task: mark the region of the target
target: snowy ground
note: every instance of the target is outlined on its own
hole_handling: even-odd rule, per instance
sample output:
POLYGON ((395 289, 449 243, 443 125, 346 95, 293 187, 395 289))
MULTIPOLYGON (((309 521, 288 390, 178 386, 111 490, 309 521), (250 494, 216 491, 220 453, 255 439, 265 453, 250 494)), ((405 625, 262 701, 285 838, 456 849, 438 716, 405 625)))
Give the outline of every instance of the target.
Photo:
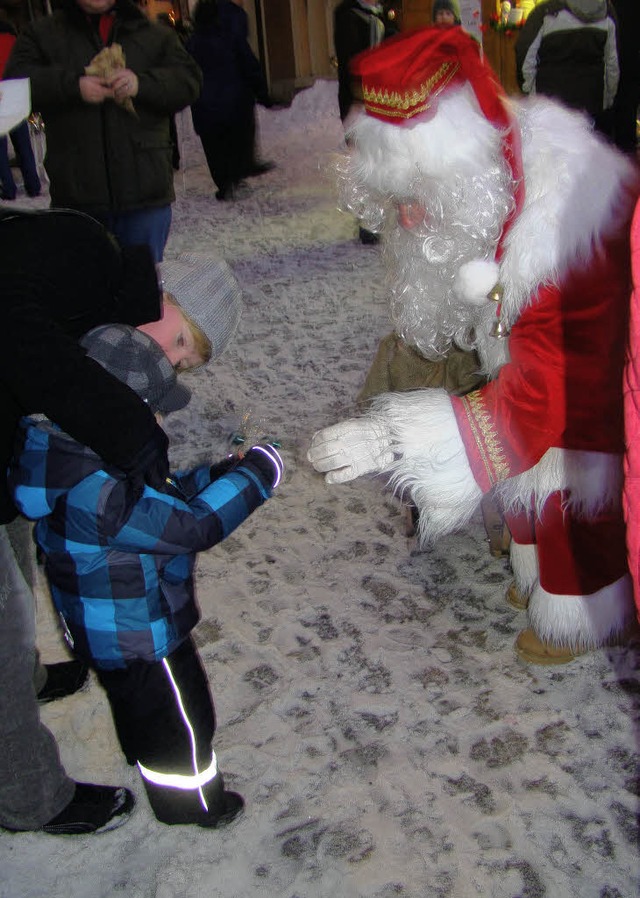
MULTIPOLYGON (((176 176, 177 195, 167 259, 186 249, 222 256, 231 264, 244 289, 245 305, 239 332, 222 360, 191 376, 195 400, 171 422, 174 458, 180 466, 220 454, 239 419, 249 412, 281 441, 288 470, 275 497, 222 545, 200 556, 197 589, 203 618, 195 634, 215 693, 219 723, 216 750, 228 783, 247 797, 247 814, 225 832, 162 826, 149 811, 140 782, 119 753, 106 701, 95 679, 85 692, 43 708, 43 718, 56 734, 68 772, 77 779, 128 784, 139 802, 128 824, 115 832, 84 838, 0 833, 0 898, 476 898, 632 898, 640 893, 638 802, 638 645, 591 654, 566 667, 541 669, 519 663, 511 646, 527 619, 503 600, 510 577, 506 561, 490 557, 480 520, 426 552, 405 538, 398 502, 376 479, 329 488, 304 460, 311 433, 349 412, 380 337, 390 330, 378 249, 359 245, 353 220, 337 211, 328 160, 343 148, 335 82, 319 82, 285 110, 259 110, 263 155, 278 162, 275 171, 250 183, 237 203, 217 203, 199 144, 181 118, 183 168, 176 176)), ((47 661, 65 657, 44 593, 40 598, 40 644, 47 661)), ((47 197, 20 205, 46 206, 47 197)))

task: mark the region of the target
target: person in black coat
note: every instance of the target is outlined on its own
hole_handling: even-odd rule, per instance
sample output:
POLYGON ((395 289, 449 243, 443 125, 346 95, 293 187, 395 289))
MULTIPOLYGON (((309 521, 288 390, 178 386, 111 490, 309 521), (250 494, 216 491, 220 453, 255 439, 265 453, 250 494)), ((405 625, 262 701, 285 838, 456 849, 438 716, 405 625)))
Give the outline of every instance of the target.
POLYGON ((635 153, 638 145, 637 134, 637 121, 640 102, 640 3, 636 0, 612 0, 617 20, 617 29, 620 72, 620 80, 612 111, 612 129, 614 142, 623 151, 635 153))
POLYGON ((62 0, 52 15, 39 17, 20 31, 4 73, 6 78, 29 78, 33 106, 42 116, 46 132, 45 168, 49 176, 51 207, 81 210, 99 220, 126 246, 149 243, 158 262, 162 260, 169 232, 175 197, 170 136, 170 117, 193 102, 201 88, 201 73, 173 31, 150 20, 133 0, 62 0), (104 53, 111 59, 97 64, 95 58, 104 53))
POLYGON ((265 106, 273 106, 261 67, 248 42, 248 19, 245 11, 231 0, 199 0, 193 15, 194 32, 185 45, 203 72, 203 87, 199 99, 191 106, 194 129, 200 138, 212 178, 217 187, 216 197, 220 200, 233 199, 238 184, 243 178, 263 173, 273 167, 270 163, 260 163, 255 158, 255 102, 265 106))
MULTIPOLYGON (((168 469, 165 437, 147 406, 130 390, 87 357, 76 339, 95 324, 121 319, 135 325, 160 317, 160 294, 153 260, 147 246, 121 251, 101 225, 81 213, 80 212, 6 213, 0 218, 0 268, 3 272, 2 319, 5 350, 0 356, 0 464, 6 472, 13 448, 19 418, 26 412, 42 412, 78 438, 87 439, 97 451, 105 451, 113 463, 136 479, 150 474, 156 483, 168 469)), ((0 479, 0 742, 0 825, 12 830, 43 830, 47 832, 92 832, 124 821, 134 803, 127 789, 76 783, 64 772, 52 734, 40 722, 37 699, 50 700, 76 690, 87 676, 76 662, 66 662, 50 670, 60 682, 50 683, 45 668, 43 688, 38 692, 38 667, 29 565, 31 552, 25 522, 13 522, 16 514, 4 477, 0 479)))
MULTIPOLYGON (((0 464, 6 472, 13 449, 18 422, 23 414, 43 413, 78 441, 84 442, 142 491, 145 482, 163 492, 168 474, 167 438, 150 409, 135 392, 86 355, 78 340, 96 325, 117 322, 148 328, 156 322, 157 341, 175 366, 185 359, 173 357, 173 341, 194 325, 180 309, 169 316, 161 302, 160 282, 149 246, 121 248, 103 226, 85 214, 69 210, 48 210, 34 213, 6 211, 0 214, 0 268, 3 277, 0 304, 5 349, 0 355, 0 464)), ((135 800, 127 789, 75 782, 64 772, 53 737, 40 720, 37 704, 66 696, 81 687, 87 675, 86 667, 76 660, 41 666, 35 647, 35 622, 31 562, 33 551, 26 522, 18 517, 4 478, 0 478, 0 745, 0 826, 13 830, 39 830, 56 834, 83 834, 111 828, 126 820, 135 800)), ((183 352, 195 352, 188 339, 183 352)))
POLYGON ((350 71, 350 61, 357 54, 376 45, 396 31, 384 14, 382 5, 374 0, 342 0, 334 11, 334 41, 338 70, 339 96, 339 108, 341 120, 345 121, 354 99, 350 71))
MULTIPOLYGON (((342 0, 336 8, 334 14, 334 41, 338 70, 338 101, 341 120, 345 122, 354 100, 354 96, 350 68, 351 59, 359 53, 378 45, 381 41, 395 32, 395 28, 384 15, 383 6, 374 0, 342 0)), ((377 244, 379 239, 377 235, 366 229, 359 226, 359 239, 364 244, 377 244)))

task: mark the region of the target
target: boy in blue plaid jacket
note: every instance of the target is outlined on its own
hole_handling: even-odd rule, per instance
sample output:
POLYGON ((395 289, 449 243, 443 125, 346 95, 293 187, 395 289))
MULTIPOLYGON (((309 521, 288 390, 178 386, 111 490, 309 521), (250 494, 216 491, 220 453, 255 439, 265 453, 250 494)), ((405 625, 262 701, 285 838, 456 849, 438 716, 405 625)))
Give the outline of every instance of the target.
MULTIPOLYGON (((282 476, 282 460, 274 448, 266 444, 251 448, 242 459, 234 458, 172 477, 165 492, 137 485, 46 419, 22 418, 9 480, 15 503, 25 516, 36 520, 35 537, 45 557, 45 567, 52 595, 72 650, 92 665, 109 698, 120 743, 128 762, 137 764, 155 816, 164 823, 193 823, 211 828, 229 822, 243 809, 243 797, 225 789, 212 744, 216 716, 205 673, 190 634, 200 615, 194 597, 193 573, 196 553, 221 541, 270 496, 282 476)), ((108 325, 91 330, 81 341, 88 355, 142 396, 154 412, 167 413, 185 406, 190 398, 189 390, 177 383, 175 371, 157 343, 142 332, 126 325, 108 325)))

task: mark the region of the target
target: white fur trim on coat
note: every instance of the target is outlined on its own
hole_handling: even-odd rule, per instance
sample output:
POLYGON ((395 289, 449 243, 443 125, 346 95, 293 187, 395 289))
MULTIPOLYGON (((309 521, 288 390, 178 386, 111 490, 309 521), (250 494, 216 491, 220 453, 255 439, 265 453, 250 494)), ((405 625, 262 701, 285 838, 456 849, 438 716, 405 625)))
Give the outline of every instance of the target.
POLYGON ((510 546, 510 562, 518 591, 524 596, 529 597, 534 587, 538 582, 539 572, 537 549, 536 544, 520 544, 512 540, 510 546))
POLYGON ((567 596, 548 593, 538 583, 529 600, 528 612, 531 626, 542 641, 574 649, 592 649, 619 642, 636 624, 632 585, 628 573, 615 582, 588 596, 567 596))
POLYGON ((525 177, 525 204, 505 239, 505 253, 500 265, 500 281, 504 287, 503 312, 506 322, 513 324, 523 309, 534 300, 537 288, 544 283, 558 283, 573 266, 586 266, 603 239, 614 234, 628 218, 631 202, 631 188, 637 181, 637 171, 632 162, 595 133, 585 116, 546 98, 537 97, 514 101, 513 106, 522 132, 522 154, 525 177))
POLYGON ((567 490, 566 507, 579 517, 590 517, 605 510, 620 508, 623 478, 622 459, 620 455, 598 452, 592 452, 552 448, 547 451, 538 464, 517 477, 510 478, 497 484, 496 493, 506 510, 519 510, 535 504, 536 512, 540 514, 545 503, 550 495, 561 490, 567 490))
POLYGON ((443 390, 435 389, 386 394, 374 400, 370 414, 383 420, 390 432, 395 461, 384 470, 390 475, 391 485, 402 494, 409 493, 420 514, 420 536, 422 541, 429 542, 465 524, 473 514, 483 495, 473 476, 448 394, 443 390))

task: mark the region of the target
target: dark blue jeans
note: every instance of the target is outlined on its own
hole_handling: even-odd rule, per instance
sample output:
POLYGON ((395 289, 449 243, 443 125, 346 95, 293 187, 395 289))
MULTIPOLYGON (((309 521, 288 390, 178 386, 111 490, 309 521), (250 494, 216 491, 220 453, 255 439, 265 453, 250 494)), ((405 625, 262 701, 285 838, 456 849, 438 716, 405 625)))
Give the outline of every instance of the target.
MULTIPOLYGON (((8 133, 10 137, 23 178, 25 190, 29 196, 37 196, 41 191, 41 184, 37 169, 30 138, 28 122, 26 120, 8 133)), ((6 135, 0 138, 0 183, 5 199, 16 199, 16 184, 9 164, 8 151, 8 140, 6 135)))
POLYGON ((106 215, 90 213, 100 222, 115 236, 121 246, 129 246, 146 244, 150 246, 156 263, 162 262, 164 250, 168 238, 172 216, 171 204, 162 207, 143 209, 131 212, 113 213, 106 215))

